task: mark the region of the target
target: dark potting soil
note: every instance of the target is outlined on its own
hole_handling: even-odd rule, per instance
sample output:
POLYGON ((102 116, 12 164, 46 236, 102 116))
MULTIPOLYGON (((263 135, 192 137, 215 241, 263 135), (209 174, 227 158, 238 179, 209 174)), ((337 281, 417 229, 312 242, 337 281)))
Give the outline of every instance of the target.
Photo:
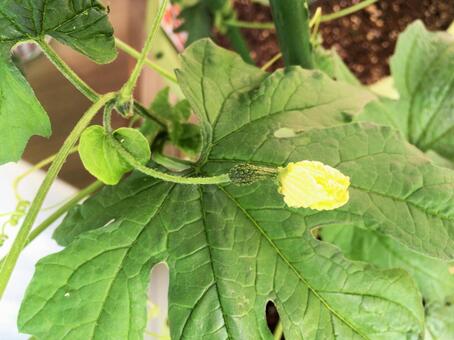
MULTIPOLYGON (((363 83, 370 84, 389 74, 389 57, 393 54, 397 37, 410 23, 417 19, 421 19, 430 30, 446 30, 454 19, 454 0, 381 0, 359 12, 337 20, 322 24, 320 28, 325 48, 334 47, 349 67, 363 83)), ((261 30, 243 29, 242 32, 252 51, 252 57, 260 67, 279 52, 275 33, 271 30, 261 30)), ((237 11, 239 20, 266 22, 272 21, 269 7, 254 3, 250 0, 235 0, 235 7, 237 11)), ((314 0, 311 5, 312 12, 319 6, 325 14, 334 12, 359 2, 362 0, 314 0)), ((222 37, 219 42, 224 45, 229 45, 222 37)), ((282 67, 282 60, 275 67, 282 67)))

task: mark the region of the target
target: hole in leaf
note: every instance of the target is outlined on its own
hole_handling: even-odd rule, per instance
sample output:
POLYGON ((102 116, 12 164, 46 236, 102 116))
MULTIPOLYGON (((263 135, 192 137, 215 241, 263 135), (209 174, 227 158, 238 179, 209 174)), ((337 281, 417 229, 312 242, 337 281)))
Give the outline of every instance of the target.
POLYGON ((148 293, 148 301, 147 306, 148 318, 147 327, 145 331, 145 339, 155 339, 161 337, 170 336, 168 325, 168 301, 169 279, 169 269, 165 263, 159 263, 153 267, 150 276, 150 281, 148 293))
MULTIPOLYGON (((269 329, 272 333, 274 335, 278 332, 279 332, 278 328, 280 327, 279 323, 280 319, 276 305, 271 301, 268 301, 265 312, 267 323, 269 329)), ((286 340, 282 332, 281 340, 286 340)))

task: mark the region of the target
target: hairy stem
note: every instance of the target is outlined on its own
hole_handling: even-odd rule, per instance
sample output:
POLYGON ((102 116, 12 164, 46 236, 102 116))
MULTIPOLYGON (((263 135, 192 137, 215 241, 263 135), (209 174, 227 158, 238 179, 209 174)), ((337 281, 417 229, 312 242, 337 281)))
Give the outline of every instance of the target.
MULTIPOLYGON (((177 79, 173 73, 163 68, 146 57, 144 61, 145 65, 150 67, 151 69, 155 71, 163 77, 170 81, 174 83, 177 83, 177 79)), ((140 59, 141 53, 129 45, 117 38, 115 38, 117 48, 118 48, 132 57, 136 59, 140 59)))
POLYGON ((76 74, 60 57, 50 46, 49 44, 44 41, 40 41, 39 45, 42 50, 48 58, 65 77, 86 97, 91 101, 94 102, 99 99, 99 94, 93 89, 76 74))
MULTIPOLYGON (((60 57, 46 42, 42 41, 38 44, 44 52, 48 58, 65 77, 84 95, 91 101, 95 102, 99 99, 100 95, 81 79, 60 57)), ((165 126, 160 119, 161 118, 156 117, 137 102, 135 100, 133 109, 136 114, 143 117, 154 121, 157 123, 165 130, 165 126)))
POLYGON ((120 92, 120 102, 127 102, 132 96, 133 91, 137 83, 139 77, 144 66, 152 46, 152 42, 155 35, 160 26, 162 19, 168 4, 168 0, 162 0, 159 9, 147 38, 144 46, 141 52, 137 62, 128 80, 124 85, 120 92))
POLYGON ((16 264, 20 254, 27 242, 31 229, 42 206, 44 200, 58 174, 75 144, 83 131, 89 124, 99 110, 107 103, 116 97, 116 93, 109 93, 100 97, 85 113, 73 129, 60 149, 51 165, 47 174, 31 204, 30 208, 15 239, 10 250, 0 268, 0 300, 3 295, 12 272, 16 264))
POLYGON ((135 159, 133 155, 126 150, 123 146, 114 136, 110 135, 109 140, 112 145, 120 155, 130 166, 146 175, 169 182, 177 183, 182 184, 203 185, 218 184, 229 183, 230 181, 228 174, 210 177, 183 177, 164 173, 154 169, 145 166, 135 159))
POLYGON ((313 68, 313 60, 311 40, 311 33, 309 25, 309 12, 307 0, 270 0, 274 23, 275 23, 280 47, 284 58, 285 65, 288 67, 294 65, 298 65, 309 70, 313 68))

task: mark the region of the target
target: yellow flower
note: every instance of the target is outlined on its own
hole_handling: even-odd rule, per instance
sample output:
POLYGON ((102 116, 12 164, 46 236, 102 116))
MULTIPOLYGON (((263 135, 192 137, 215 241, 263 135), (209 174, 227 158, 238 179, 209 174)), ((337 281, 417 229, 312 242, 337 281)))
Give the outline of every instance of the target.
POLYGON ((314 161, 302 161, 295 163, 290 163, 284 168, 279 168, 279 173, 278 178, 280 186, 279 191, 284 197, 284 201, 289 207, 300 208, 309 208, 317 210, 333 210, 346 204, 349 199, 349 195, 348 188, 350 184, 350 178, 337 170, 320 162, 314 161))

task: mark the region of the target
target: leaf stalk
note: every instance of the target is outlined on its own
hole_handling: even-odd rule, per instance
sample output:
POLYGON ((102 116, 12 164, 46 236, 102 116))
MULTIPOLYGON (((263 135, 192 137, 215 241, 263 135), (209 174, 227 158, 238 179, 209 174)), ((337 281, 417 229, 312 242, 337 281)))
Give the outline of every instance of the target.
POLYGON ((130 166, 146 175, 165 181, 170 182, 181 184, 198 185, 208 185, 229 183, 230 179, 228 174, 218 175, 220 176, 204 177, 185 177, 173 175, 166 173, 161 172, 155 169, 150 168, 143 165, 127 150, 123 146, 113 135, 109 135, 109 140, 114 148, 115 148, 120 155, 130 166))

